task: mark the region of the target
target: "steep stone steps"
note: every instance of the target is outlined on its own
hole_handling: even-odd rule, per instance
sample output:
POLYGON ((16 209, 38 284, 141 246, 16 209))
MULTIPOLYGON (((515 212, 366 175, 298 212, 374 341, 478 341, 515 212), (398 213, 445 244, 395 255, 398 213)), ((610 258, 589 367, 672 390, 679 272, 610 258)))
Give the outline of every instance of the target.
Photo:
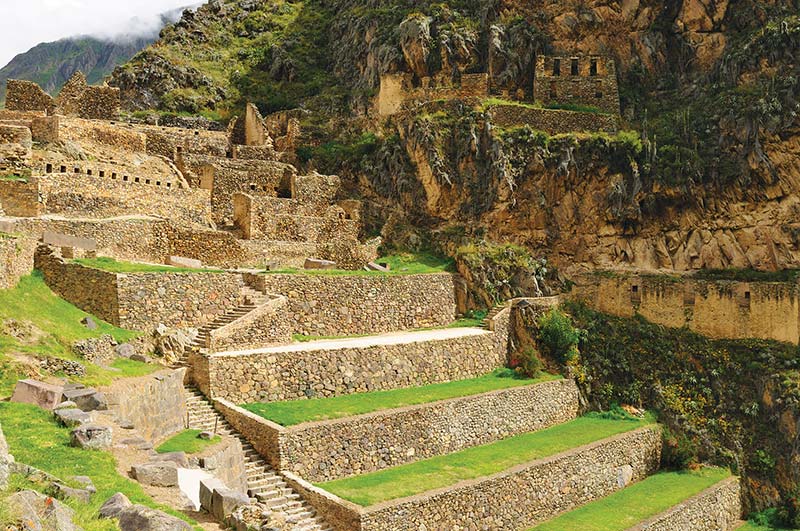
POLYGON ((491 329, 491 324, 494 318, 501 312, 508 307, 508 303, 504 302, 499 304, 495 306, 488 312, 486 316, 482 321, 481 326, 486 329, 491 329))
POLYGON ((266 302, 267 295, 249 286, 243 286, 240 291, 240 295, 243 303, 239 306, 218 317, 211 322, 199 328, 197 336, 186 350, 183 355, 173 366, 173 368, 185 367, 188 366, 188 360, 190 351, 200 351, 208 348, 210 338, 213 331, 223 327, 245 316, 266 302))
POLYGON ((302 499, 267 462, 263 459, 249 442, 231 427, 199 390, 186 386, 187 400, 187 407, 189 415, 189 429, 216 430, 217 434, 235 437, 240 440, 244 454, 249 496, 286 515, 293 522, 295 531, 333 531, 326 522, 316 514, 315 510, 302 499))

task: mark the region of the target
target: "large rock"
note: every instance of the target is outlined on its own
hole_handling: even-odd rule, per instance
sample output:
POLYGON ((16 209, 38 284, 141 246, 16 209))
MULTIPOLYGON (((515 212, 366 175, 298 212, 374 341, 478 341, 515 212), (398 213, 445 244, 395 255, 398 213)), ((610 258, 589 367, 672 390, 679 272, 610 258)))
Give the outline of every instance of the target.
POLYGON ((163 357, 167 363, 173 363, 179 360, 194 341, 198 334, 197 330, 193 329, 184 330, 178 329, 170 329, 160 324, 154 335, 155 343, 155 353, 163 357))
POLYGON ((33 404, 48 410, 52 410, 56 405, 62 402, 62 398, 63 387, 49 384, 30 379, 27 379, 18 381, 11 400, 12 402, 33 404))
POLYGON ((80 426, 91 422, 91 415, 88 413, 76 408, 68 408, 66 409, 57 409, 54 414, 59 421, 65 426, 71 428, 80 426))
POLYGON ((91 501, 92 492, 88 489, 81 489, 70 487, 59 482, 56 482, 51 485, 54 495, 59 498, 64 500, 71 499, 88 505, 91 501))
POLYGON ((219 521, 223 521, 239 507, 250 504, 250 499, 246 494, 226 488, 219 487, 214 489, 212 496, 212 513, 219 521))
POLYGON ((79 409, 86 412, 99 410, 103 411, 108 409, 108 402, 104 394, 94 389, 87 389, 64 389, 62 396, 63 401, 70 401, 75 403, 79 409))
POLYGON ((123 494, 118 492, 106 501, 99 509, 99 516, 102 518, 118 518, 122 512, 124 510, 132 506, 132 505, 128 498, 123 494))
POLYGON ((24 530, 61 531, 80 531, 81 528, 74 523, 74 511, 59 501, 34 491, 27 490, 16 493, 7 499, 7 506, 13 519, 25 522, 24 530))
POLYGON ((71 443, 73 446, 85 449, 107 449, 111 447, 112 443, 112 428, 108 426, 92 425, 84 425, 71 430, 71 443))
POLYGON ((309 270, 330 270, 335 269, 337 265, 336 262, 328 260, 314 259, 309 258, 305 260, 304 269, 309 270))
POLYGON ((164 453, 160 454, 154 458, 154 461, 173 462, 180 468, 189 468, 189 461, 185 452, 172 452, 168 453, 164 453))
POLYGON ((134 466, 132 469, 134 478, 141 483, 148 485, 167 487, 177 486, 178 482, 178 465, 172 461, 158 461, 134 466))
POLYGON ((133 505, 122 510, 119 514, 119 527, 121 531, 192 531, 192 527, 184 521, 157 510, 152 509, 139 505, 133 505))
POLYGON ((201 507, 211 513, 213 505, 213 493, 218 489, 227 489, 226 485, 221 480, 212 477, 203 479, 200 481, 199 494, 199 499, 201 507))

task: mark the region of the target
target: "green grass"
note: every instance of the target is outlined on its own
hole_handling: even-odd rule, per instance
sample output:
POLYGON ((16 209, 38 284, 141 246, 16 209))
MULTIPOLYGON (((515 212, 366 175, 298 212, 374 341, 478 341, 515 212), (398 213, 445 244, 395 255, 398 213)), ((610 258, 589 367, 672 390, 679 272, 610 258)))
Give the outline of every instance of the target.
POLYGON ((202 452, 207 448, 220 442, 221 437, 216 435, 209 440, 199 439, 200 430, 193 430, 189 429, 182 432, 169 439, 156 448, 157 453, 185 452, 187 454, 194 454, 202 452))
POLYGON ((643 420, 611 420, 589 415, 560 425, 536 432, 519 435, 501 441, 360 476, 322 483, 320 487, 338 496, 362 506, 369 506, 385 501, 404 497, 455 484, 461 481, 492 475, 517 465, 556 454, 574 448, 651 424, 654 420, 649 416, 643 420))
POLYGON ((338 269, 328 270, 307 270, 290 268, 266 271, 265 274, 303 274, 325 276, 373 276, 396 275, 429 274, 445 272, 454 270, 454 264, 452 260, 425 253, 403 253, 380 258, 375 262, 390 265, 390 272, 355 270, 342 270, 338 269))
MULTIPOLYGON (((80 321, 89 315, 56 295, 47 287, 40 273, 35 272, 31 275, 23 277, 14 289, 0 290, 0 326, 5 319, 30 322, 43 333, 38 339, 27 341, 21 341, 0 331, 0 398, 9 396, 17 380, 26 376, 23 370, 8 356, 12 352, 33 356, 50 356, 81 361, 71 350, 71 345, 76 341, 110 334, 120 343, 128 341, 138 336, 138 332, 121 329, 95 318, 98 330, 89 330, 80 321)), ((92 386, 107 385, 117 378, 146 375, 160 368, 157 366, 121 359, 112 363, 112 371, 86 362, 87 376, 78 380, 92 386)))
POLYGON ((720 281, 759 282, 796 282, 800 274, 800 270, 796 269, 788 269, 776 271, 761 271, 750 269, 732 269, 710 269, 698 271, 689 277, 690 278, 701 280, 720 281))
POLYGON ((219 273, 223 272, 222 270, 205 268, 198 269, 179 267, 164 265, 148 264, 118 261, 112 258, 106 257, 75 259, 72 262, 88 267, 114 273, 219 273))
POLYGON ((428 385, 420 387, 352 394, 328 398, 279 402, 246 404, 242 407, 264 418, 285 426, 291 426, 303 423, 348 417, 378 411, 437 401, 555 380, 561 377, 553 375, 543 375, 535 379, 518 378, 513 372, 506 370, 493 373, 482 377, 446 383, 428 385))
POLYGON ((639 523, 663 512, 689 498, 696 495, 731 475, 728 470, 716 468, 705 468, 698 471, 668 472, 657 474, 597 501, 593 502, 533 528, 529 531, 623 531, 632 527, 639 523))
MULTIPOLYGON (((183 519, 196 526, 195 522, 178 512, 158 504, 144 492, 139 484, 117 473, 115 458, 109 452, 83 450, 69 446, 69 430, 56 425, 51 414, 33 405, 0 402, 0 421, 12 453, 18 461, 38 468, 65 480, 72 476, 85 475, 92 479, 97 489, 90 504, 68 503, 77 512, 76 522, 86 531, 114 531, 118 529, 115 520, 99 520, 96 515, 100 505, 116 492, 122 492, 133 502, 156 508, 183 519)), ((14 484, 21 484, 18 477, 14 484)))

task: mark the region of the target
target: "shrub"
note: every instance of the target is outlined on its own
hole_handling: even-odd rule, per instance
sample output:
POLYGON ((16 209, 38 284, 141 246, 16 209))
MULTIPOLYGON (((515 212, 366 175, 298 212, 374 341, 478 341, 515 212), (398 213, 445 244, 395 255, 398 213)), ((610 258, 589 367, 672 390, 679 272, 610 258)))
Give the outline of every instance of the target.
POLYGON ((671 470, 685 470, 698 463, 698 449, 695 443, 689 438, 682 434, 677 434, 664 426, 662 434, 663 440, 662 455, 661 459, 663 468, 671 470))
POLYGON ((543 369, 543 363, 539 356, 539 353, 532 347, 527 347, 521 352, 516 354, 511 360, 510 367, 525 377, 534 378, 540 375, 543 369))
POLYGON ((539 341, 543 351, 554 360, 566 365, 576 360, 579 356, 578 345, 582 336, 582 331, 573 326, 570 317, 558 309, 553 309, 539 318, 539 341))

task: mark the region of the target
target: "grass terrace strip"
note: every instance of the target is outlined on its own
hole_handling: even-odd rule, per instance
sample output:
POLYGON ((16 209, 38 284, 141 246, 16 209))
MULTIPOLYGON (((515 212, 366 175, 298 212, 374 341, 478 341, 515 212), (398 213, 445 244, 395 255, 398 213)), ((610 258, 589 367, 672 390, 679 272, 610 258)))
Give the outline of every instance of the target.
POLYGON ((657 474, 604 498, 569 512, 533 528, 528 531, 624 531, 646 520, 662 513, 731 476, 729 470, 717 468, 705 468, 698 471, 666 472, 657 474))
POLYGON ((266 271, 265 274, 302 274, 326 276, 370 276, 401 275, 430 274, 454 271, 454 261, 429 254, 416 254, 406 253, 398 255, 389 256, 376 260, 377 263, 389 265, 389 272, 360 270, 343 270, 339 269, 325 270, 308 270, 289 268, 266 271))
POLYGON ((247 404, 240 407, 283 426, 292 426, 308 422, 336 419, 396 408, 479 394, 504 389, 540 383, 560 379, 560 376, 546 374, 534 379, 521 378, 511 371, 498 371, 482 377, 420 387, 362 393, 327 398, 266 403, 247 404))
POLYGON ((74 259, 73 262, 84 266, 112 273, 221 273, 225 271, 219 269, 207 268, 197 269, 164 265, 139 263, 119 261, 112 258, 104 257, 92 258, 74 259))
POLYGON ((201 430, 190 429, 179 433, 165 441, 161 445, 156 448, 156 452, 159 453, 185 452, 187 454, 194 454, 202 452, 207 448, 215 445, 221 441, 221 437, 216 435, 209 439, 200 439, 201 430))
POLYGON ((367 507, 386 501, 397 499, 456 484, 461 481, 492 475, 520 464, 558 454, 562 452, 647 426, 655 422, 650 415, 641 420, 613 420, 590 414, 570 422, 539 431, 516 436, 497 442, 364 475, 322 483, 319 487, 346 500, 367 507))

